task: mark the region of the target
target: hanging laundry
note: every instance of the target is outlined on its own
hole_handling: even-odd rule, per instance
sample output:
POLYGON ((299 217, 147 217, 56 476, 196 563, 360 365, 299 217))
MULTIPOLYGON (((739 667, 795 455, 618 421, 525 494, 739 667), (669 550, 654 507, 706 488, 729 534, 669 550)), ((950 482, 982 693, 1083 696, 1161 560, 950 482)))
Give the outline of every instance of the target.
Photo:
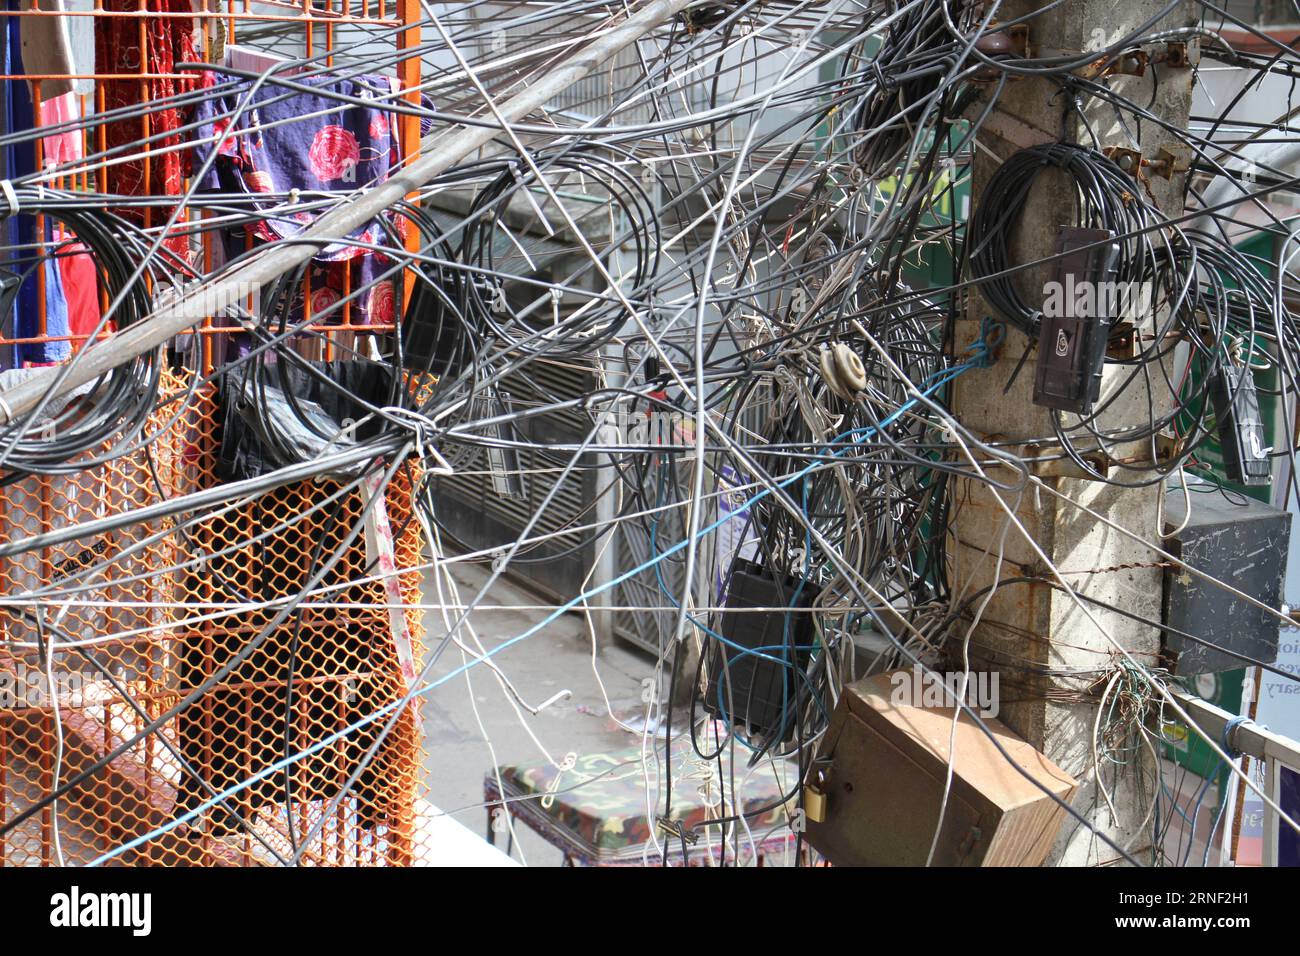
POLYGON ((39 98, 42 102, 73 92, 74 81, 67 78, 77 73, 74 64, 66 8, 63 0, 22 0, 21 9, 25 11, 38 10, 48 12, 51 16, 26 16, 21 18, 21 54, 26 74, 46 78, 31 82, 34 88, 39 83, 39 98))
MULTIPOLYGON (((85 246, 60 224, 55 224, 53 239, 57 250, 59 273, 66 303, 68 332, 73 336, 88 336, 94 332, 102 315, 99 294, 97 269, 85 246)), ((84 156, 80 130, 70 129, 43 137, 43 159, 47 169, 73 164, 84 156)), ((68 92, 41 103, 41 126, 55 127, 75 122, 81 117, 76 93, 68 92)), ((104 331, 112 331, 115 325, 110 321, 104 331)), ((77 347, 86 340, 78 339, 72 344, 77 347)))
MULTIPOLYGON (((19 298, 18 338, 36 341, 26 341, 21 344, 20 353, 23 363, 30 365, 59 363, 70 357, 73 347, 68 338, 70 331, 68 309, 55 239, 55 224, 46 217, 43 232, 43 241, 38 248, 41 259, 39 267, 41 278, 32 273, 22 287, 19 298), (42 315, 44 319, 44 328, 40 327, 42 315)), ((35 219, 24 215, 23 219, 35 219)))
POLYGON ((83 157, 81 130, 70 126, 80 119, 80 110, 76 93, 67 92, 41 102, 40 119, 42 127, 64 127, 42 138, 42 157, 45 168, 63 166, 83 157))
MULTIPOLYGON (((54 223, 46 217, 42 223, 37 217, 19 214, 4 218, 4 258, 0 266, 6 284, 16 288, 0 322, 0 334, 20 341, 15 349, 6 348, 0 358, 0 367, 11 367, 16 364, 46 364, 66 360, 72 350, 68 337, 68 315, 58 259, 50 254, 54 246, 54 223), (55 341, 33 341, 47 336, 55 341)), ((28 131, 36 127, 32 89, 27 82, 7 80, 4 84, 4 132, 28 131)), ((5 76, 29 74, 23 58, 23 31, 34 29, 19 22, 28 19, 39 25, 55 18, 5 16, 3 54, 5 76)), ((35 141, 26 139, 3 148, 3 175, 11 180, 36 172, 35 141)), ((6 10, 20 9, 17 0, 5 0, 6 10)))
MULTIPOLYGON (((250 82, 222 80, 210 72, 203 77, 205 87, 222 91, 197 106, 198 140, 192 164, 198 170, 216 147, 217 158, 202 184, 204 189, 267 197, 252 204, 264 216, 249 230, 257 242, 295 238, 321 214, 292 208, 291 192, 304 201, 330 194, 340 194, 385 181, 399 157, 395 116, 380 98, 394 92, 394 80, 380 76, 295 78, 295 84, 317 88, 320 92, 289 91, 271 81, 249 92, 250 82), (376 101, 370 106, 341 105, 338 95, 376 101)), ((383 245, 391 241, 378 218, 353 231, 346 240, 326 245, 318 252, 308 274, 306 289, 291 304, 291 318, 297 318, 307 306, 313 316, 344 300, 354 289, 366 290, 330 314, 327 321, 357 324, 391 324, 396 307, 393 280, 374 281, 392 264, 388 256, 355 244, 383 245)), ((403 234, 405 220, 397 216, 390 220, 399 237, 403 234)))
MULTIPOLYGON (((137 115, 112 121, 106 125, 107 148, 130 147, 129 153, 142 153, 142 139, 162 135, 149 143, 150 155, 107 166, 107 192, 126 196, 179 195, 186 172, 186 154, 183 150, 161 151, 181 144, 179 131, 189 110, 167 105, 160 108, 150 105, 193 89, 197 80, 175 74, 176 63, 196 61, 193 19, 185 16, 157 16, 144 19, 143 47, 139 19, 133 17, 95 16, 95 51, 96 73, 128 76, 99 82, 105 112, 144 105, 149 106, 147 116, 137 115), (149 79, 128 78, 141 73, 152 75, 149 79)), ((191 13, 190 0, 143 0, 143 8, 152 14, 191 13)), ((140 0, 102 0, 105 12, 136 12, 142 9, 140 0)), ((185 261, 189 260, 189 241, 183 234, 168 237, 166 247, 185 261)), ((143 210, 125 208, 117 211, 139 225, 147 220, 143 210)), ((164 222, 170 210, 154 210, 152 224, 164 222)))
MULTIPOLYGON (((55 231, 55 243, 58 250, 58 261, 66 306, 68 333, 76 338, 73 344, 74 348, 82 346, 99 324, 102 314, 99 295, 98 274, 93 260, 85 246, 78 241, 74 235, 60 228, 55 231)), ((115 330, 116 324, 110 320, 102 331, 110 332, 115 330)))

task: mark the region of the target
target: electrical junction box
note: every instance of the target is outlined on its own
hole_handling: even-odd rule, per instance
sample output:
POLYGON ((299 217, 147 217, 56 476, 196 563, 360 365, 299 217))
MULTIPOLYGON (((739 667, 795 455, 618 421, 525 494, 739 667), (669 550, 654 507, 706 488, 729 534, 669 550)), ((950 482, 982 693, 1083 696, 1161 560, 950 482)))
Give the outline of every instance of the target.
MULTIPOLYGON (((846 685, 808 780, 821 805, 820 821, 809 811, 806 837, 811 845, 836 866, 925 866, 940 818, 955 708, 914 706, 899 700, 915 698, 916 672, 904 668, 846 685)), ((969 714, 957 717, 952 782, 933 859, 936 866, 1039 866, 1046 859, 1067 815, 1052 795, 1068 805, 1076 788, 1075 780, 995 718, 981 718, 1009 758, 1004 756, 969 714)))
POLYGON ((1251 369, 1247 366, 1224 365, 1211 380, 1211 390, 1225 470, 1229 480, 1244 486, 1270 485, 1272 474, 1271 448, 1266 445, 1266 430, 1251 369))
POLYGON ((711 638, 707 660, 709 677, 703 703, 704 710, 711 715, 745 727, 749 736, 788 738, 794 730, 797 701, 802 691, 806 700, 802 677, 808 663, 815 638, 812 616, 808 613, 821 589, 809 581, 790 576, 777 577, 761 564, 736 558, 727 581, 726 610, 719 615, 718 631, 730 644, 711 638), (762 610, 785 607, 791 611, 762 610))
MULTIPOLYGON (((1289 543, 1291 514, 1245 496, 1232 503, 1221 494, 1192 492, 1191 515, 1184 528, 1165 542, 1165 548, 1182 561, 1275 609, 1281 606, 1289 543)), ((1164 569, 1164 625, 1268 664, 1277 658, 1280 619, 1183 568, 1173 567, 1164 569)), ((1167 667, 1178 675, 1200 675, 1241 668, 1247 661, 1168 631, 1164 642, 1167 667)), ((1188 512, 1182 493, 1167 490, 1165 516, 1167 535, 1182 524, 1188 512)))
POLYGON ((1039 331, 1037 361, 1032 401, 1037 405, 1087 415, 1099 396, 1108 335, 1116 316, 1111 311, 1121 305, 1114 294, 1115 265, 1121 248, 1109 231, 1061 226, 1055 250, 1060 257, 1054 273, 1062 294, 1060 310, 1044 312, 1039 331), (1078 296, 1077 292, 1084 289, 1092 295, 1078 296))

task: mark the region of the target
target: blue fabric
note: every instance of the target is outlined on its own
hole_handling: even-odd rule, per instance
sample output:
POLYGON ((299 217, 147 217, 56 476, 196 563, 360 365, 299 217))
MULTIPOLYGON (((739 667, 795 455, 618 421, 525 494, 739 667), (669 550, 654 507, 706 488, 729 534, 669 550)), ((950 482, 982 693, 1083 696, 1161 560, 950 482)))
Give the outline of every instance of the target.
MULTIPOLYGON (((219 157, 199 188, 207 190, 284 194, 292 190, 346 193, 387 179, 395 154, 394 113, 379 107, 342 106, 328 91, 361 98, 373 98, 390 92, 390 81, 381 75, 344 79, 331 76, 293 78, 295 83, 321 89, 323 93, 290 92, 270 81, 253 93, 242 114, 233 120, 219 117, 235 111, 245 99, 251 82, 227 83, 208 73, 204 84, 220 83, 227 91, 196 106, 199 138, 215 140, 195 146, 194 169, 198 169, 216 145, 219 157), (218 134, 245 133, 215 143, 218 134)), ((269 218, 259 225, 259 238, 270 240, 295 237, 317 215, 303 212, 293 217, 269 218)), ((315 257, 323 262, 358 256, 355 247, 340 242, 323 248, 315 257)), ((349 239, 374 242, 383 235, 377 221, 351 232, 349 239)), ((276 205, 268 201, 258 207, 269 212, 276 205)))
MULTIPOLYGON (((1 324, 5 337, 28 338, 40 335, 39 289, 33 264, 37 231, 36 216, 18 215, 4 220, 5 269, 25 277, 13 305, 1 324)), ((67 307, 58 260, 46 257, 39 267, 45 278, 45 335, 57 337, 69 335, 67 307)), ((36 127, 30 92, 25 80, 4 81, 4 119, 6 132, 30 131, 36 127)), ((44 343, 29 343, 0 350, 0 367, 13 367, 15 363, 50 363, 64 360, 72 354, 72 344, 67 340, 44 343)), ((35 147, 32 139, 5 147, 5 178, 14 179, 35 172, 35 147)), ((4 67, 6 75, 21 75, 23 71, 21 55, 20 17, 4 16, 4 67)), ((48 244, 53 238, 53 223, 46 220, 44 238, 48 244)), ((6 9, 19 10, 19 0, 6 0, 6 9)))
MULTIPOLYGON (((321 92, 289 91, 271 81, 248 96, 252 81, 227 82, 210 72, 204 75, 204 86, 222 85, 222 93, 196 106, 197 136, 206 141, 195 146, 192 167, 198 171, 216 148, 217 156, 200 189, 250 195, 269 194, 281 197, 255 206, 268 214, 250 230, 256 242, 294 238, 320 214, 302 211, 276 216, 274 211, 295 188, 305 194, 344 194, 386 180, 399 154, 396 139, 396 115, 380 101, 373 106, 346 105, 330 93, 363 99, 376 99, 391 93, 391 80, 380 75, 344 79, 337 76, 293 77, 294 82, 321 92), (238 118, 227 117, 243 106, 238 118)), ((391 265, 389 258, 343 241, 320 248, 306 276, 313 316, 324 311, 354 290, 364 290, 346 306, 349 323, 390 325, 394 320, 396 289, 392 280, 375 281, 377 276, 391 265)), ((377 218, 350 233, 348 240, 382 245, 388 241, 382 223, 377 218)), ((289 305, 288 319, 296 322, 303 313, 306 289, 299 289, 289 305)), ((225 236, 229 258, 244 252, 244 235, 236 233, 225 236)), ((326 322, 340 323, 345 316, 342 306, 327 314, 326 322)))

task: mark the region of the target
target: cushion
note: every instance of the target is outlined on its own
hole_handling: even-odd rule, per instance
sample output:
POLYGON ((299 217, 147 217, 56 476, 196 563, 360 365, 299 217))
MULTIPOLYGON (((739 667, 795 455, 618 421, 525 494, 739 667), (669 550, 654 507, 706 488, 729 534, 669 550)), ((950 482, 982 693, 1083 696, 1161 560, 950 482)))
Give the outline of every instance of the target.
MULTIPOLYGON (((517 798, 510 802, 511 812, 538 830, 546 836, 562 848, 590 857, 637 854, 649 840, 656 821, 647 814, 646 773, 653 783, 656 772, 655 756, 647 750, 643 767, 640 747, 617 752, 588 754, 578 757, 572 769, 561 770, 551 765, 511 765, 498 768, 505 796, 517 798)), ((689 828, 720 814, 721 784, 731 788, 731 763, 724 753, 722 764, 726 776, 719 782, 719 762, 702 760, 685 737, 673 745, 671 819, 689 828)), ((741 804, 747 813, 762 812, 748 818, 749 827, 758 842, 787 819, 780 803, 783 793, 768 761, 750 773, 743 763, 745 751, 739 750, 733 776, 742 793, 741 804)), ((797 772, 793 765, 780 763, 786 792, 793 791, 797 772)), ((496 777, 490 772, 485 782, 490 800, 497 792, 496 777)), ((679 852, 680 842, 674 837, 669 838, 670 851, 679 852)), ((664 758, 662 741, 656 743, 660 763, 664 758)), ((790 835, 782 829, 781 840, 790 835)))

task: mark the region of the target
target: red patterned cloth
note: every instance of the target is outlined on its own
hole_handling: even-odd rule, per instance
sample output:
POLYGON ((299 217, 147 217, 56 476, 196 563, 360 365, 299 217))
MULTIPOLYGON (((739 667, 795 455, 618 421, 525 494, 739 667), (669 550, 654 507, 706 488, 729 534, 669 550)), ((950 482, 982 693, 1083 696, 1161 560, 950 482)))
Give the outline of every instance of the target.
MULTIPOLYGON (((178 62, 196 62, 193 19, 186 16, 144 17, 142 46, 141 17, 101 16, 95 18, 96 73, 106 74, 173 74, 178 62)), ((129 196, 180 194, 186 172, 188 149, 150 155, 146 185, 146 159, 139 158, 107 167, 107 188, 110 193, 129 196)), ((196 80, 156 76, 148 80, 118 79, 99 81, 104 94, 103 110, 108 111, 154 102, 194 88, 196 80)), ((108 123, 106 133, 108 148, 140 143, 146 135, 145 118, 138 116, 108 123)), ((148 113, 148 135, 153 136, 178 130, 184 121, 182 109, 163 108, 148 113)), ((149 13, 189 13, 192 9, 190 0, 143 0, 149 13)), ((140 0, 102 0, 105 12, 139 12, 140 0)), ((166 245, 179 256, 188 259, 188 240, 181 235, 168 238, 166 245)), ((178 146, 182 140, 178 133, 150 143, 149 150, 178 146)), ((145 219, 142 209, 117 210, 131 221, 143 224, 145 219)), ((150 222, 164 221, 170 210, 156 209, 150 222)))

